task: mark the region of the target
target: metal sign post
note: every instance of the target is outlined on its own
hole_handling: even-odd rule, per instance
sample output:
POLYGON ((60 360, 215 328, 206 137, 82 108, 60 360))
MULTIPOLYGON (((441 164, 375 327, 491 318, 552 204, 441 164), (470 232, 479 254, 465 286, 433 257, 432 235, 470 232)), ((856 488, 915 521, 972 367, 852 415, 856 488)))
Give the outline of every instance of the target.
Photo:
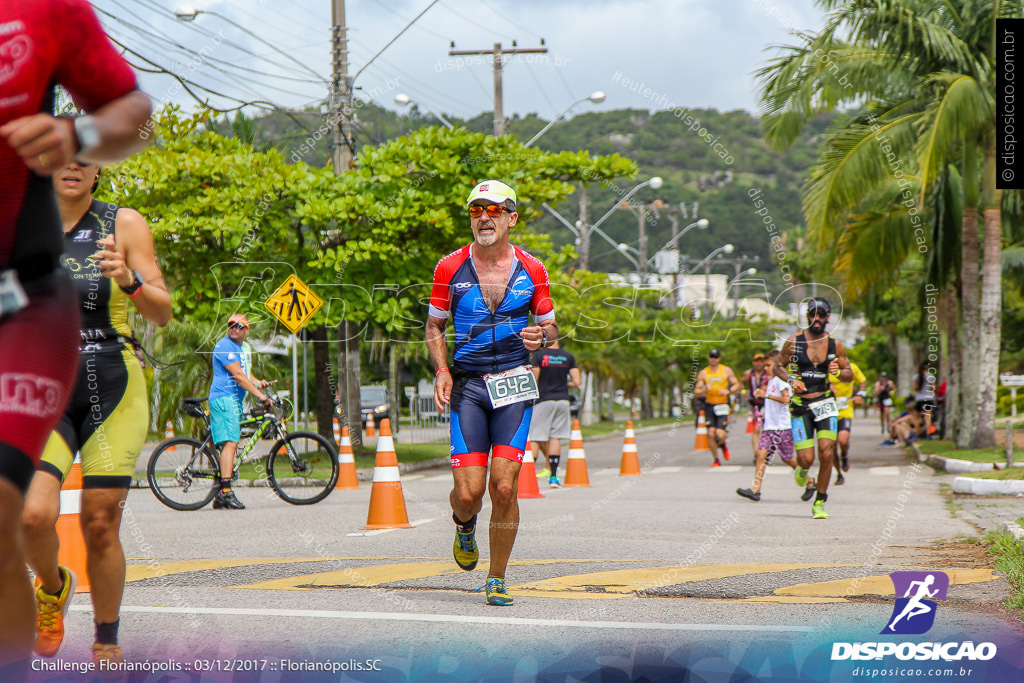
POLYGON ((1005 455, 1008 466, 1013 466, 1013 448, 1014 424, 1017 414, 1016 406, 1017 392, 1018 387, 1024 386, 1024 375, 1014 375, 1007 373, 1000 376, 1000 383, 1004 386, 1010 388, 1011 394, 1011 415, 1007 423, 1005 450, 1005 455))

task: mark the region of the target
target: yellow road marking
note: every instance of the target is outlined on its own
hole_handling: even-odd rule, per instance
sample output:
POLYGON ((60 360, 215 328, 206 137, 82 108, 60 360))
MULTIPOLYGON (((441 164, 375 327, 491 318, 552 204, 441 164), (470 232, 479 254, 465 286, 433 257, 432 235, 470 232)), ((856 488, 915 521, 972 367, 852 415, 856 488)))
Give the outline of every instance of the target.
POLYGON ((760 603, 777 603, 790 604, 813 603, 833 603, 850 602, 846 598, 826 597, 809 597, 787 596, 759 596, 730 600, 720 600, 716 602, 737 602, 760 603))
POLYGON ((710 579, 810 568, 845 566, 844 565, 795 563, 781 564, 751 563, 733 564, 666 566, 623 570, 557 577, 514 586, 518 590, 555 591, 581 593, 585 592, 592 593, 595 589, 608 593, 627 594, 642 590, 710 579))
POLYGON ((165 560, 151 560, 136 564, 127 564, 126 581, 134 581, 168 575, 213 569, 227 568, 252 565, 281 564, 351 560, 432 559, 429 558, 386 557, 318 557, 296 558, 256 558, 165 560))
MULTIPOLYGON (((775 595, 811 596, 894 595, 893 584, 888 575, 879 575, 837 580, 815 583, 806 583, 780 588, 774 591, 775 595)), ((975 569, 973 570, 942 570, 950 576, 950 585, 975 583, 991 581, 1000 578, 990 569, 975 569)))
MULTIPOLYGON (((451 560, 386 564, 367 567, 352 567, 341 570, 296 576, 230 587, 240 589, 271 590, 308 590, 319 587, 369 587, 408 580, 463 573, 451 560)), ((568 560, 545 559, 516 561, 509 563, 515 566, 544 565, 567 563, 601 563, 621 560, 568 560)), ((489 562, 483 559, 473 571, 486 573, 489 568, 489 562)), ((637 562, 642 560, 627 560, 637 562)))

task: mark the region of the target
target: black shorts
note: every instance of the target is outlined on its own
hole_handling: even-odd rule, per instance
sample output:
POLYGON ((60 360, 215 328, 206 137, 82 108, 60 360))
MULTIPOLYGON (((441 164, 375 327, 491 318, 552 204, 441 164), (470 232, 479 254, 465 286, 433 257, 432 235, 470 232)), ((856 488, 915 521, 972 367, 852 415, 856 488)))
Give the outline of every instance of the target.
POLYGON ((915 402, 915 410, 921 413, 931 413, 934 409, 934 403, 929 400, 923 400, 915 402))
POLYGON ((837 433, 845 431, 850 432, 852 427, 852 418, 839 418, 837 422, 837 433))
POLYGON ((705 418, 708 429, 712 429, 713 428, 727 431, 729 424, 729 415, 716 415, 714 411, 715 404, 705 404, 704 407, 705 418))

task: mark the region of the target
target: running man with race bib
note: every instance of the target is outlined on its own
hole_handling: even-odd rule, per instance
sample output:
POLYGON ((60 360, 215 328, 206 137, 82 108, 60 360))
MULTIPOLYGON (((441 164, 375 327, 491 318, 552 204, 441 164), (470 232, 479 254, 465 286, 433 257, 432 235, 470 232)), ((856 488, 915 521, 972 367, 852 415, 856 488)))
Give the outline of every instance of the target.
POLYGON ((738 393, 742 387, 731 368, 720 363, 720 352, 713 348, 709 353, 708 361, 709 365, 699 372, 694 390, 694 396, 702 399, 708 431, 708 439, 713 459, 712 467, 717 467, 721 465, 718 455, 719 447, 725 460, 730 460, 730 455, 726 441, 728 433, 730 414, 730 395, 738 393))
POLYGON ((468 572, 475 568, 480 555, 474 533, 485 490, 489 490, 492 509, 489 532, 490 562, 485 596, 488 605, 506 606, 514 603, 505 586, 505 572, 518 529, 518 478, 524 454, 534 401, 538 396, 537 381, 528 364, 531 351, 548 347, 558 336, 547 271, 539 260, 509 242, 509 231, 518 221, 516 192, 504 183, 490 179, 472 189, 467 202, 474 241, 440 260, 435 270, 426 327, 426 343, 436 371, 434 398, 439 412, 451 406, 450 436, 454 486, 449 498, 457 531, 452 551, 457 565, 468 572), (450 315, 455 329, 455 348, 450 368, 445 328, 450 315), (534 325, 527 325, 531 313, 534 325), (490 481, 487 476, 490 453, 490 481))
POLYGON ((837 374, 840 381, 847 382, 852 380, 853 374, 842 344, 826 332, 831 310, 829 302, 821 296, 809 300, 807 311, 808 326, 804 331, 787 339, 781 350, 781 359, 789 359, 793 378, 782 362, 775 366, 775 375, 793 386, 793 397, 790 407, 794 445, 796 449, 797 466, 795 476, 797 485, 806 486, 808 471, 814 461, 815 449, 814 439, 817 434, 819 468, 816 483, 816 496, 812 508, 812 518, 823 519, 829 517, 824 508, 836 450, 838 407, 829 384, 829 374, 837 374))

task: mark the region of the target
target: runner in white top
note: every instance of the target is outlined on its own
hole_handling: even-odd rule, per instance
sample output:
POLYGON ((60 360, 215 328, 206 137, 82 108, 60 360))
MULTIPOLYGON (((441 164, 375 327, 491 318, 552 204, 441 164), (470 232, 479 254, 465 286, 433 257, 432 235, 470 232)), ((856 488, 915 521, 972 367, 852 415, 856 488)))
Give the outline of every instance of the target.
POLYGON ((765 372, 770 378, 767 387, 755 390, 755 398, 764 398, 763 422, 755 455, 755 476, 753 486, 749 489, 737 488, 737 495, 756 501, 760 500, 762 482, 766 467, 775 453, 779 454, 783 461, 792 469, 796 468, 790 416, 788 406, 791 395, 790 385, 774 376, 774 368, 780 354, 779 350, 772 350, 765 359, 765 372))

